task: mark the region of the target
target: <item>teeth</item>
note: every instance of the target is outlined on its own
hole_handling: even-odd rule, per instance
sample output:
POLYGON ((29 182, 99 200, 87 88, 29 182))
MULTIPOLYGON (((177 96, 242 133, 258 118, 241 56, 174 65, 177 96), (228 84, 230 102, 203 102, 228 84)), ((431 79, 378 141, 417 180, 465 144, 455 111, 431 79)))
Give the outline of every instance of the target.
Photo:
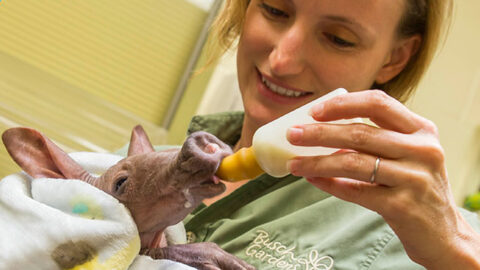
POLYGON ((290 90, 274 84, 271 82, 267 80, 262 76, 262 82, 271 90, 276 93, 284 96, 293 97, 298 97, 302 95, 303 95, 307 94, 302 92, 290 90))

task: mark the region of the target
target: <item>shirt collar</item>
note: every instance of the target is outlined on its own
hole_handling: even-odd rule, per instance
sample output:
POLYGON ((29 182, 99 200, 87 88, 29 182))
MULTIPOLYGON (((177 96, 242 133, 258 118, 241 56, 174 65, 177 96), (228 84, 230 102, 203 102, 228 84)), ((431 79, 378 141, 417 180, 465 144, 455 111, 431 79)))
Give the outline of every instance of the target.
POLYGON ((204 131, 214 135, 221 140, 231 146, 234 146, 240 138, 242 127, 243 126, 244 112, 224 112, 215 114, 194 116, 191 121, 187 132, 187 136, 196 131, 204 131))

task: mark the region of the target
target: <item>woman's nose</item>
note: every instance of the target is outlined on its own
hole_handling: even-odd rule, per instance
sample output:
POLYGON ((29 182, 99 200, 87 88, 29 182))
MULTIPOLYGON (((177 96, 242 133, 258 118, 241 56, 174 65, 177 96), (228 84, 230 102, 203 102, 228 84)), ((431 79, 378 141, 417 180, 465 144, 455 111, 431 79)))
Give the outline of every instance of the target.
POLYGON ((303 31, 293 28, 292 28, 280 35, 280 36, 269 56, 269 62, 271 71, 274 75, 281 76, 292 75, 300 73, 305 69, 305 45, 306 40, 303 31))

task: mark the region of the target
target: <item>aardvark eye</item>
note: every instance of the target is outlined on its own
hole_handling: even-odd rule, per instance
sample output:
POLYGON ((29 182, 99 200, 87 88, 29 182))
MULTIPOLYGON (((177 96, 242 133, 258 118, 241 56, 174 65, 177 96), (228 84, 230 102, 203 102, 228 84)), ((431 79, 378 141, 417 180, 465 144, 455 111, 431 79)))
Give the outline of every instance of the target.
POLYGON ((122 176, 116 180, 114 188, 114 192, 117 194, 119 194, 123 193, 125 188, 128 177, 126 176, 122 176))

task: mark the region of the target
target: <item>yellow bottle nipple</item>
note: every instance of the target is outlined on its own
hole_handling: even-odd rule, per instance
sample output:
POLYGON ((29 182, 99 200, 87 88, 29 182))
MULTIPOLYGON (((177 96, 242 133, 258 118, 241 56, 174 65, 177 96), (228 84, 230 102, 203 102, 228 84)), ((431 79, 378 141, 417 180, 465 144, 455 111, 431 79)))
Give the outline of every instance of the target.
POLYGON ((223 159, 217 171, 216 175, 223 180, 234 182, 247 179, 252 179, 265 172, 259 165, 253 152, 252 146, 248 148, 242 148, 235 153, 223 159))

